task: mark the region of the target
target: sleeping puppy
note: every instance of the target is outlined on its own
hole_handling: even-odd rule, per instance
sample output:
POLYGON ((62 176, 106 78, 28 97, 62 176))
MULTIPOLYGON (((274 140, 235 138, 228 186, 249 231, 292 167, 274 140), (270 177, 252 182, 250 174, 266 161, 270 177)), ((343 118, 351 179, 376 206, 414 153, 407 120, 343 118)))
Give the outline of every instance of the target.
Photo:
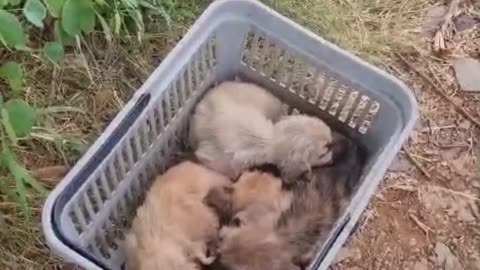
POLYGON ((272 151, 272 162, 277 165, 281 172, 282 178, 285 183, 291 184, 297 180, 303 174, 311 171, 311 168, 329 164, 332 160, 332 153, 331 148, 333 141, 332 131, 329 126, 319 119, 315 117, 299 114, 301 115, 292 115, 286 116, 275 124, 272 151))
POLYGON ((190 142, 195 151, 195 155, 203 164, 232 178, 236 178, 241 172, 257 163, 264 163, 268 158, 266 143, 273 137, 273 124, 283 113, 281 101, 261 87, 249 83, 231 82, 226 81, 220 84, 209 91, 196 106, 190 125, 190 142))
POLYGON ((327 167, 313 168, 311 172, 305 175, 308 181, 299 181, 297 186, 294 189, 294 197, 290 209, 284 212, 277 225, 277 231, 281 238, 285 240, 295 250, 294 259, 295 263, 306 268, 313 258, 316 252, 320 249, 337 220, 342 214, 359 184, 362 169, 364 165, 364 152, 350 140, 337 134, 336 141, 332 147, 333 155, 333 165, 327 167))
POLYGON ((224 224, 230 222, 238 225, 254 221, 259 219, 266 220, 267 215, 272 223, 276 222, 282 213, 289 208, 292 200, 292 192, 283 188, 283 184, 281 179, 268 172, 257 170, 244 172, 234 184, 230 187, 221 186, 212 188, 205 198, 205 203, 215 209, 224 224))
POLYGON ((329 146, 331 142, 331 130, 324 122, 317 118, 304 115, 292 115, 281 118, 283 111, 281 102, 266 90, 255 85, 246 83, 224 82, 209 91, 196 107, 190 125, 190 141, 195 151, 195 155, 203 164, 228 176, 234 180, 245 170, 251 167, 266 163, 272 163, 279 167, 282 173, 282 178, 287 184, 292 182, 312 167, 327 164, 330 160, 329 146))
POLYGON ((209 264, 215 259, 207 254, 207 244, 218 237, 219 221, 214 211, 202 202, 210 189, 230 184, 230 180, 224 176, 195 163, 186 161, 171 168, 156 179, 148 193, 144 203, 138 209, 130 231, 126 237, 127 264, 129 269, 146 270, 156 270, 160 269, 171 270, 190 270, 201 269, 200 266, 209 264))
POLYGON ((359 182, 363 161, 356 146, 351 142, 341 141, 347 144, 340 147, 332 147, 335 151, 333 165, 312 169, 311 173, 304 176, 310 181, 298 181, 292 188, 294 194, 291 206, 288 210, 283 212, 280 218, 273 228, 260 222, 243 224, 234 224, 222 229, 218 258, 212 265, 220 265, 226 269, 234 270, 245 269, 278 269, 273 258, 280 258, 288 269, 303 269, 308 266, 315 254, 325 241, 334 224, 343 211, 359 182), (268 249, 264 248, 268 243, 268 249))

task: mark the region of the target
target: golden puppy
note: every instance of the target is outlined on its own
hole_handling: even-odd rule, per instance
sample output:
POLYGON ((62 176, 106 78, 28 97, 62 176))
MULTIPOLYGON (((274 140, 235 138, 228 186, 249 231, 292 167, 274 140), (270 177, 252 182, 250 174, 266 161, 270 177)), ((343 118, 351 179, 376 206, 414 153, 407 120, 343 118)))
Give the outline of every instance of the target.
POLYGON ((174 166, 156 179, 148 193, 144 203, 138 209, 130 231, 126 238, 127 264, 129 269, 148 270, 179 270, 200 269, 200 264, 207 265, 215 259, 207 255, 207 244, 217 238, 219 226, 219 221, 214 211, 202 202, 210 189, 230 184, 230 180, 226 177, 197 164, 187 161, 174 166))
POLYGON ((233 178, 237 177, 243 171, 253 165, 268 162, 268 141, 273 137, 273 124, 282 114, 282 105, 280 101, 266 90, 253 84, 234 82, 223 82, 208 92, 205 96, 197 105, 190 124, 190 142, 194 149, 196 157, 207 166, 233 178))
POLYGON ((275 223, 283 212, 289 208, 292 200, 292 192, 283 188, 281 179, 276 177, 269 173, 256 170, 244 172, 234 184, 230 187, 224 187, 220 186, 212 189, 206 197, 206 204, 214 208, 222 219, 226 221, 231 221, 237 225, 260 220, 271 220, 271 223, 275 223))

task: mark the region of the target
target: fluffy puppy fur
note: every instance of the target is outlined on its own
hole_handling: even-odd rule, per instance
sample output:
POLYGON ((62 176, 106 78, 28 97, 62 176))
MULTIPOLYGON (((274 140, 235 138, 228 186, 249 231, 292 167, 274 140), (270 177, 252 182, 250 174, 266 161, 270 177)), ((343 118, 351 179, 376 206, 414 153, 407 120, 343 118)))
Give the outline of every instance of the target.
POLYGON ((303 173, 311 171, 312 167, 325 165, 331 162, 332 158, 332 153, 330 149, 333 141, 332 132, 329 126, 318 118, 305 115, 291 115, 283 118, 276 123, 274 129, 272 162, 278 166, 281 172, 282 178, 288 185, 296 181, 303 173))
POLYGON ((156 179, 148 193, 144 203, 139 207, 131 229, 126 238, 127 263, 128 269, 147 270, 156 270, 160 269, 173 270, 190 270, 200 269, 200 264, 209 264, 215 259, 207 256, 207 246, 210 241, 214 241, 218 236, 219 223, 218 218, 212 209, 201 202, 210 189, 221 186, 230 184, 230 180, 224 176, 195 163, 187 161, 174 166, 156 179))
POLYGON ((265 163, 273 163, 278 166, 282 174, 282 179, 287 183, 291 183, 312 167, 327 164, 331 159, 329 148, 332 141, 331 129, 320 119, 304 115, 290 115, 282 118, 282 105, 280 101, 266 90, 255 85, 246 83, 224 82, 208 92, 195 108, 190 127, 190 141, 195 150, 195 155, 203 164, 224 174, 234 179, 242 172, 251 167, 265 163))
POLYGON ((303 269, 309 264, 315 253, 324 242, 337 219, 341 214, 358 184, 363 163, 363 159, 356 146, 348 140, 345 145, 338 147, 332 147, 335 151, 333 165, 320 168, 313 168, 311 172, 305 176, 310 181, 299 181, 292 187, 294 195, 291 207, 283 213, 273 229, 268 227, 261 223, 250 223, 235 227, 230 225, 228 229, 222 228, 222 238, 217 259, 213 264, 219 269, 239 270, 244 269, 283 269, 273 258, 279 258, 288 269, 303 269), (268 248, 264 247, 268 244, 268 248))
POLYGON ((280 101, 266 90, 253 84, 234 82, 224 82, 209 91, 197 105, 190 124, 190 142, 194 149, 196 157, 205 165, 233 178, 237 177, 242 171, 257 163, 264 163, 268 159, 266 144, 273 135, 273 124, 282 114, 282 105, 280 101))
POLYGON ((205 200, 206 204, 215 209, 222 220, 226 223, 230 221, 235 224, 239 225, 259 220, 270 220, 272 225, 278 220, 282 212, 289 208, 292 200, 292 192, 283 188, 281 179, 276 177, 270 173, 255 170, 253 171, 245 171, 231 187, 220 186, 212 189, 208 194, 205 200))

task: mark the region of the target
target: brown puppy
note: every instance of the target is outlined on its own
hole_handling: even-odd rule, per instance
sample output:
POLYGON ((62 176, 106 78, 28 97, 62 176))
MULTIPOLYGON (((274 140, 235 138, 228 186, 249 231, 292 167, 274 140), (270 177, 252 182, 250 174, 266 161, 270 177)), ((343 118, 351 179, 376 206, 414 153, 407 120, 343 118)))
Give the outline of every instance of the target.
POLYGON ((272 222, 276 222, 282 213, 289 208, 292 200, 292 192, 283 188, 281 179, 276 177, 269 173, 256 170, 244 172, 234 184, 230 187, 217 187, 212 189, 208 194, 205 200, 206 204, 216 209, 220 217, 225 221, 231 220, 233 223, 242 224, 261 219, 265 220, 267 215, 272 222))
POLYGON ((212 210, 202 202, 210 189, 221 186, 231 184, 229 179, 200 165, 187 161, 174 166, 156 179, 148 193, 144 203, 138 209, 130 231, 126 238, 127 262, 129 269, 146 270, 155 270, 159 269, 172 270, 178 270, 201 269, 199 264, 210 264, 215 258, 207 256, 207 243, 217 238, 219 226, 218 218, 212 210))
MULTIPOLYGON (((294 196, 290 209, 284 212, 273 229, 262 223, 250 223, 234 227, 222 228, 222 240, 219 250, 220 254, 215 265, 219 264, 225 269, 233 270, 242 269, 262 269, 257 267, 261 260, 263 269, 283 269, 275 267, 273 258, 281 258, 283 262, 288 259, 292 262, 303 268, 307 266, 325 240, 337 219, 341 214, 358 184, 363 161, 356 147, 349 141, 344 146, 340 147, 338 155, 334 155, 334 165, 327 167, 313 169, 311 173, 306 176, 311 181, 297 181, 293 187, 294 196), (268 249, 263 247, 268 243, 268 249), (255 256, 260 253, 262 257, 255 256), (248 249, 248 254, 244 249, 248 249)), ((285 265, 293 269, 291 264, 284 262, 285 265)))

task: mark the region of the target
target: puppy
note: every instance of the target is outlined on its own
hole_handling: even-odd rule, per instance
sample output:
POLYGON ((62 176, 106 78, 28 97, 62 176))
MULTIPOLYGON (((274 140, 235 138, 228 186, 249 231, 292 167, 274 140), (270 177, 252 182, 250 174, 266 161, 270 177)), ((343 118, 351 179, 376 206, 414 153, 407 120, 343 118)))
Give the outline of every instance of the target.
POLYGON ((283 213, 277 225, 277 233, 294 251, 294 261, 303 268, 308 266, 315 254, 324 243, 335 223, 344 211, 360 182, 361 173, 365 162, 365 153, 349 139, 336 135, 336 141, 332 144, 333 164, 329 166, 313 168, 311 172, 305 175, 308 181, 299 181, 297 186, 293 188, 294 197, 290 209, 283 213))
POLYGON ((253 84, 233 82, 223 82, 208 92, 202 100, 196 106, 190 125, 190 142, 195 150, 195 155, 203 164, 235 179, 244 170, 258 163, 265 163, 268 159, 268 141, 273 137, 273 123, 282 115, 282 105, 280 101, 266 90, 253 84))
POLYGON ((245 270, 300 270, 300 268, 293 263, 292 251, 284 241, 270 226, 260 223, 251 223, 240 226, 235 230, 229 231, 228 235, 223 239, 220 245, 218 258, 212 265, 212 269, 245 270))
POLYGON ((332 132, 329 126, 317 118, 305 115, 290 115, 283 118, 275 124, 272 151, 272 162, 278 166, 281 172, 282 178, 288 185, 295 181, 303 174, 310 171, 312 167, 325 165, 330 163, 332 159, 332 153, 330 150, 333 140, 332 132))
POLYGON ((324 242, 337 219, 341 214, 358 184, 363 163, 356 147, 351 142, 347 142, 347 146, 333 147, 336 151, 333 160, 334 164, 326 167, 313 168, 311 173, 305 175, 310 181, 298 181, 292 188, 294 194, 291 206, 288 210, 283 212, 280 218, 273 228, 268 226, 261 222, 240 224, 240 226, 228 226, 228 229, 222 228, 219 252, 215 265, 222 265, 223 269, 235 270, 240 269, 285 269, 275 263, 275 258, 279 258, 286 269, 304 269, 311 261, 315 254, 324 242))
POLYGON ((144 203, 138 209, 130 231, 126 237, 127 264, 129 269, 148 270, 164 269, 169 270, 193 270, 200 269, 200 264, 207 265, 215 259, 207 255, 207 244, 218 237, 219 221, 213 210, 201 202, 210 189, 230 184, 230 180, 224 176, 192 162, 187 161, 174 166, 156 179, 148 193, 144 203))
POLYGON ((237 178, 240 173, 249 168, 263 163, 272 163, 279 167, 282 174, 282 179, 287 183, 291 183, 302 174, 309 171, 311 167, 327 164, 331 158, 329 147, 332 140, 331 130, 324 122, 317 118, 304 115, 291 115, 280 119, 282 112, 282 106, 279 100, 260 87, 250 84, 226 82, 209 91, 196 107, 190 127, 190 139, 195 151, 195 155, 203 164, 228 176, 233 179, 237 178))
POLYGON ((212 189, 208 194, 205 200, 206 204, 214 208, 225 223, 230 222, 239 226, 239 225, 260 220, 264 221, 268 219, 272 225, 278 220, 282 212, 289 208, 292 200, 292 192, 283 188, 282 180, 269 173, 255 170, 253 171, 245 171, 231 187, 220 186, 212 189))

